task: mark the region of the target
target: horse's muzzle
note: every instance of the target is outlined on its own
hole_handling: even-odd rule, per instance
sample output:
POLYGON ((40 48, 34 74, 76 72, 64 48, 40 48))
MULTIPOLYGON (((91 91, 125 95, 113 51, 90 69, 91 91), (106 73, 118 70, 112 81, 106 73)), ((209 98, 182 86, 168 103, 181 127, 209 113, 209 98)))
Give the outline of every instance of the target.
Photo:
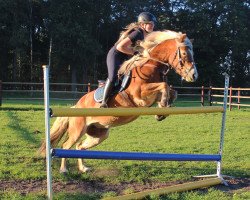
POLYGON ((198 73, 195 65, 194 62, 190 70, 186 72, 187 74, 185 78, 184 79, 188 82, 195 82, 198 78, 198 73))

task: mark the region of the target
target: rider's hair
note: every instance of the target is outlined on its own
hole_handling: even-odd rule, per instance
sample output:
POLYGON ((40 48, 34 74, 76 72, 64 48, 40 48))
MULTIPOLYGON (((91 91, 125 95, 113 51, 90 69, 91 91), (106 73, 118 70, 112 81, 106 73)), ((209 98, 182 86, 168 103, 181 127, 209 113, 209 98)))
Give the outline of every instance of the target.
POLYGON ((131 23, 125 27, 123 31, 120 32, 120 36, 118 40, 115 44, 116 45, 124 39, 134 30, 138 29, 139 28, 139 24, 141 23, 136 22, 132 22, 134 23, 131 23))

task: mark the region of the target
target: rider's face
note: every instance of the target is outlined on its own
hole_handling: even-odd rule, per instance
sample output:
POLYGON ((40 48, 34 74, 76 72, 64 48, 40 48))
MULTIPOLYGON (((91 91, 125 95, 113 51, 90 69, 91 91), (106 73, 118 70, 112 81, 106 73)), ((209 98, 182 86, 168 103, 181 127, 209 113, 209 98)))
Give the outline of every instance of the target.
POLYGON ((154 29, 154 25, 155 27, 154 22, 149 22, 147 23, 143 23, 142 26, 145 31, 149 33, 153 31, 154 29))

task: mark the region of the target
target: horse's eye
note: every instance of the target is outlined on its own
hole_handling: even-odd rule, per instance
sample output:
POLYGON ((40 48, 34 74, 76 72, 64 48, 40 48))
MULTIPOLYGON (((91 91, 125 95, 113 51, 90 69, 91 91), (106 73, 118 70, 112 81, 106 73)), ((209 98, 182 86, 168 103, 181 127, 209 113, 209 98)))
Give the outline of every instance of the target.
POLYGON ((185 56, 188 54, 185 52, 183 52, 182 55, 185 56))

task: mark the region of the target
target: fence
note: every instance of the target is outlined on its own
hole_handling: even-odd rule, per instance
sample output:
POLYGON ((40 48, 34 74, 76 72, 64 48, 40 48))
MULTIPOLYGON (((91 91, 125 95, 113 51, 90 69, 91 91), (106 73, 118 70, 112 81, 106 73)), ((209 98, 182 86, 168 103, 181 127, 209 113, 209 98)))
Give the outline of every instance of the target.
MULTIPOLYGON (((43 83, 17 82, 4 82, 0 81, 0 107, 3 100, 16 100, 14 101, 23 100, 23 101, 30 100, 38 100, 43 101, 43 83)), ((223 104, 222 100, 223 96, 222 92, 225 88, 211 87, 213 86, 207 87, 203 86, 199 87, 187 87, 171 86, 171 88, 178 91, 178 102, 185 103, 197 103, 204 107, 206 101, 211 107, 214 104, 223 104), (214 92, 217 91, 217 94, 214 92)), ((103 84, 103 81, 99 80, 97 84, 90 84, 92 83, 84 84, 60 83, 50 83, 50 94, 51 100, 73 101, 77 101, 81 96, 103 84), (76 89, 74 91, 70 90, 73 85, 76 89)), ((228 104, 231 111, 233 106, 237 106, 239 110, 242 107, 250 107, 250 99, 248 102, 250 92, 250 88, 234 88, 230 87, 229 98, 228 104), (237 102, 232 101, 237 98, 237 102), (238 92, 235 96, 234 91, 238 92)))
MULTIPOLYGON (((43 101, 44 100, 43 95, 44 90, 43 89, 43 83, 18 82, 1 82, 0 80, 0 106, 3 100, 39 100, 43 101)), ((97 84, 84 84, 62 83, 51 83, 50 86, 52 89, 50 92, 52 98, 50 99, 55 100, 76 100, 88 92, 89 92, 97 87, 97 84), (71 89, 72 86, 76 88, 73 92, 71 89), (64 97, 67 96, 67 98, 64 97)))
MULTIPOLYGON (((229 90, 229 99, 228 103, 230 111, 231 111, 233 106, 237 106, 239 110, 241 106, 244 107, 250 107, 250 102, 249 104, 246 100, 246 103, 242 103, 241 99, 245 100, 250 99, 250 96, 246 96, 250 93, 250 88, 236 88, 230 87, 229 90), (236 99, 237 101, 238 102, 233 102, 233 99, 236 99), (246 95, 243 95, 242 96, 243 91, 246 95), (237 95, 234 94, 234 91, 237 91, 235 92, 237 95)), ((210 87, 209 100, 210 98, 210 106, 212 106, 214 104, 223 104, 223 102, 221 100, 224 96, 224 95, 218 93, 223 91, 225 89, 223 88, 210 87), (218 98, 220 98, 220 100, 219 102, 218 98), (215 90, 216 92, 217 94, 215 94, 215 90), (216 100, 218 101, 215 101, 216 100)))
POLYGON ((209 100, 209 95, 208 93, 206 94, 207 91, 209 91, 209 87, 203 87, 205 86, 197 87, 183 87, 173 86, 171 85, 170 87, 175 90, 178 91, 178 98, 181 97, 187 97, 193 99, 191 100, 184 100, 180 102, 187 103, 200 103, 202 107, 203 106, 205 105, 205 97, 207 97, 208 102, 209 100), (201 100, 192 100, 197 97, 201 100), (180 93, 181 92, 183 93, 180 93))
MULTIPOLYGON (((22 100, 39 100, 43 101, 43 83, 39 83, 17 82, 0 82, 0 105, 3 100, 17 100, 15 101, 22 100)), ((51 88, 50 92, 51 100, 65 100, 74 101, 79 99, 83 95, 99 86, 103 85, 103 81, 99 80, 97 84, 90 84, 92 83, 84 84, 58 83, 50 83, 50 88, 51 88), (76 86, 76 90, 74 92, 69 88, 72 86, 76 86), (64 97, 67 96, 67 98, 64 97)), ((206 98, 209 102, 209 94, 205 94, 209 87, 183 87, 171 86, 171 88, 178 91, 178 98, 183 98, 186 100, 180 101, 186 103, 190 102, 193 103, 199 103, 204 107, 206 98), (192 100, 196 97, 201 100, 192 100), (187 98, 189 99, 187 102, 187 98)))

